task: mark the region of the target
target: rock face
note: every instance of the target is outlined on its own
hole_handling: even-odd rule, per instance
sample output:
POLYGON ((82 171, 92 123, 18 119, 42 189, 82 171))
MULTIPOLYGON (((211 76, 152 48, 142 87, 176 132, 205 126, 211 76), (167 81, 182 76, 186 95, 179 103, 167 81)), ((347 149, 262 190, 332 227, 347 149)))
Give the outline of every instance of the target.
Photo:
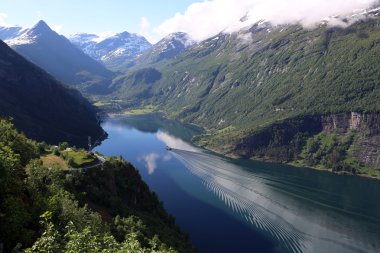
POLYGON ((380 168, 380 113, 362 113, 353 112, 335 115, 322 116, 322 123, 324 131, 329 132, 337 131, 341 133, 347 133, 352 130, 356 130, 358 132, 362 135, 357 146, 354 151, 356 156, 367 166, 375 166, 380 168))
POLYGON ((363 114, 355 112, 350 112, 352 113, 347 113, 331 115, 321 117, 323 126, 323 130, 330 133, 334 131, 345 132, 351 130, 355 130, 363 128, 368 128, 371 134, 379 133, 380 129, 380 123, 379 119, 380 119, 379 113, 373 113, 363 114))

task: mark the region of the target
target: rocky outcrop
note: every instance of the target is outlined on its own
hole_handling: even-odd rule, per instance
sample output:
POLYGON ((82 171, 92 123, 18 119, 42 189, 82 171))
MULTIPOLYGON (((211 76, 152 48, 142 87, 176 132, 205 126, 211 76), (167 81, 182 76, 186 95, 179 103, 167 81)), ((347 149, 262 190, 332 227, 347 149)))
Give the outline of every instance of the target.
POLYGON ((380 113, 362 113, 352 112, 350 113, 346 113, 329 115, 321 116, 321 121, 323 126, 323 130, 330 133, 336 131, 344 133, 350 130, 368 130, 370 134, 380 134, 380 113))
POLYGON ((354 153, 359 159, 363 163, 368 166, 375 166, 380 168, 380 113, 362 113, 353 112, 349 113, 345 113, 334 115, 321 116, 322 122, 323 130, 330 133, 336 131, 340 133, 347 133, 353 130, 357 131, 359 135, 356 145, 354 147, 354 153))

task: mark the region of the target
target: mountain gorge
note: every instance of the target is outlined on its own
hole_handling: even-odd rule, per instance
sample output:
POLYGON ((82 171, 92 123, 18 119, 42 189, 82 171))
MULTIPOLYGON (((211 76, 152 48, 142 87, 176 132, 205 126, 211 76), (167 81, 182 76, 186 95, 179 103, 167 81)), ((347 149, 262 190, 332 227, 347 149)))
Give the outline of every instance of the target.
POLYGON ((106 88, 114 74, 99 63, 74 46, 69 40, 53 31, 44 21, 39 21, 35 26, 29 29, 25 29, 18 33, 14 33, 15 36, 7 39, 6 36, 0 38, 5 40, 7 44, 23 56, 35 64, 47 71, 57 79, 67 84, 75 86, 85 92, 90 93, 104 93, 106 88))
MULTIPOLYGON (((337 137, 347 149, 340 159, 352 158, 350 163, 340 167, 354 167, 358 162, 364 166, 379 166, 380 161, 378 148, 378 131, 375 124, 380 107, 379 74, 377 67, 379 63, 379 7, 350 16, 325 19, 313 28, 305 28, 300 25, 273 25, 263 20, 232 34, 222 33, 198 43, 192 40, 188 34, 180 32, 168 35, 153 46, 142 36, 125 32, 106 38, 93 34, 77 34, 70 37, 70 41, 54 32, 42 21, 29 30, 18 27, 2 28, 0 34, 16 50, 60 80, 64 79, 96 100, 104 102, 118 109, 149 107, 165 112, 169 117, 204 127, 207 133, 194 139, 198 144, 230 156, 272 160, 283 162, 296 161, 304 164, 307 151, 304 146, 310 138, 323 132, 333 134, 340 132, 337 137), (326 131, 325 117, 340 118, 351 114, 363 119, 361 126, 346 128, 333 127, 336 131, 326 131), (358 153, 359 149, 372 150, 368 158, 358 153), (348 143, 344 136, 359 132, 348 143), (340 26, 331 25, 332 20, 339 21, 340 26), (105 68, 123 71, 113 73, 105 68)), ((326 153, 331 153, 334 148, 330 148, 326 153)))
MULTIPOLYGON (((29 29, 17 26, 0 27, 0 252, 132 252, 150 253, 241 252, 378 252, 380 248, 380 204, 378 196, 380 190, 380 0, 346 1, 254 1, 194 0, 181 6, 174 3, 165 11, 179 10, 174 16, 159 24, 156 18, 165 13, 158 2, 79 3, 67 1, 68 10, 53 1, 46 1, 39 14, 56 26, 50 26, 42 20, 29 29), (153 45, 144 37, 124 30, 140 29, 150 40, 159 34, 168 34, 153 45), (72 34, 66 37, 51 29, 59 25, 64 33, 87 29, 98 32, 72 34), (117 34, 100 33, 98 29, 121 29, 117 34), (130 18, 141 23, 123 27, 130 18)), ((18 6, 4 4, 0 17, 0 24, 5 25, 17 18, 22 22, 33 17, 20 17, 18 6)), ((28 13, 36 13, 35 4, 22 0, 28 13)))
POLYGON ((0 117, 7 117, 12 119, 17 128, 23 132, 29 137, 39 141, 45 141, 49 143, 56 144, 60 142, 68 141, 74 145, 84 147, 87 143, 87 137, 91 136, 96 139, 100 138, 103 134, 103 131, 96 116, 96 111, 88 101, 83 98, 78 91, 65 87, 43 70, 35 66, 19 55, 10 48, 4 43, 0 41, 0 117))
MULTIPOLYGON (((354 112, 358 113, 363 117, 375 117, 380 109, 379 58, 380 21, 378 8, 366 12, 367 18, 345 27, 335 27, 323 22, 315 29, 306 29, 298 25, 289 25, 273 26, 265 22, 259 22, 252 26, 239 32, 230 34, 219 34, 192 47, 165 63, 153 63, 133 67, 125 77, 115 79, 113 85, 118 88, 110 97, 121 100, 124 107, 153 105, 164 111, 171 117, 202 126, 209 130, 207 134, 196 139, 199 144, 211 149, 234 156, 240 156, 283 161, 298 159, 307 139, 323 130, 322 115, 336 115, 354 112), (316 127, 306 127, 306 131, 299 130, 302 125, 308 126, 310 122, 304 119, 310 116, 317 117, 316 127), (259 141, 253 137, 263 132, 259 141), (283 129, 295 127, 290 133, 283 129)), ((379 166, 378 152, 374 152, 373 162, 366 165, 379 166)), ((373 124, 371 132, 374 139, 378 139, 378 132, 373 124)), ((352 142, 349 148, 356 149, 352 142)))

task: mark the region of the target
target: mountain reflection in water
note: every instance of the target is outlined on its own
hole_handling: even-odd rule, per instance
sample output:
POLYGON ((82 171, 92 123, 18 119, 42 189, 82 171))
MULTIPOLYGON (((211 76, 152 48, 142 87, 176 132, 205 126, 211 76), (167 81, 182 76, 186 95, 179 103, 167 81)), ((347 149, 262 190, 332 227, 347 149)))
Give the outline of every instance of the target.
POLYGON ((378 234, 369 234, 373 238, 368 238, 368 233, 363 234, 361 229, 347 227, 352 221, 345 219, 346 214, 359 219, 367 219, 370 224, 379 224, 379 220, 375 218, 364 216, 360 213, 337 208, 317 199, 308 199, 304 198, 304 192, 313 191, 323 199, 325 194, 329 195, 331 193, 287 182, 281 179, 253 173, 233 164, 217 156, 198 151, 190 151, 173 148, 172 154, 186 166, 190 172, 201 179, 204 185, 234 211, 257 229, 268 234, 277 241, 285 251, 292 252, 378 252, 380 247, 378 234), (308 218, 308 212, 315 210, 300 209, 296 206, 288 205, 286 201, 282 201, 282 197, 288 197, 317 206, 325 210, 327 214, 319 214, 319 219, 315 220, 315 212, 313 219, 308 218), (367 239, 375 244, 366 244, 367 239))
POLYGON ((296 168, 291 166, 243 160, 234 160, 205 151, 190 144, 191 137, 200 133, 196 127, 184 125, 155 115, 121 117, 108 120, 103 126, 109 134, 109 138, 96 149, 106 155, 122 155, 138 167, 144 179, 165 203, 166 207, 176 219, 181 227, 188 231, 192 239, 201 252, 214 251, 228 253, 233 249, 237 252, 342 252, 380 252, 380 198, 378 194, 380 187, 379 181, 356 177, 344 176, 302 168, 296 168), (166 146, 172 147, 171 151, 166 150, 166 146))

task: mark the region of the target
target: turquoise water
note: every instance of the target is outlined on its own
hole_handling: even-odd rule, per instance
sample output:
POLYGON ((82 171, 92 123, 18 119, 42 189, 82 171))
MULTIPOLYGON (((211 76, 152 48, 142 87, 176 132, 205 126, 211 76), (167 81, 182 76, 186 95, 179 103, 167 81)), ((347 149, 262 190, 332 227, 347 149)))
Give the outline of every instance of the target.
POLYGON ((106 155, 123 156, 138 168, 143 178, 164 203, 165 208, 173 215, 181 228, 189 234, 195 246, 201 253, 216 252, 345 252, 380 252, 380 181, 350 176, 342 176, 313 170, 282 165, 242 160, 232 160, 192 146, 190 142, 192 136, 200 133, 200 129, 163 118, 159 115, 145 115, 143 116, 121 116, 108 119, 102 126, 110 136, 96 150, 106 155), (173 151, 166 151, 166 145, 172 147, 173 151))

